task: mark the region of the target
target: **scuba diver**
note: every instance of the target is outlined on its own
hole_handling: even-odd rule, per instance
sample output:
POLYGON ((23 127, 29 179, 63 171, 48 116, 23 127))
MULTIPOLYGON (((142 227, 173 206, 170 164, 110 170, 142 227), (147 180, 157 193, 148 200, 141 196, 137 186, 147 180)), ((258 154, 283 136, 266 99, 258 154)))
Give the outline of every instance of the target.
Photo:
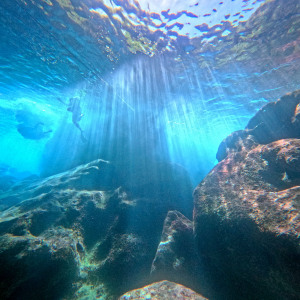
POLYGON ((57 98, 58 100, 59 101, 68 107, 67 110, 72 113, 72 121, 75 126, 81 131, 81 138, 83 142, 86 142, 87 140, 83 134, 83 131, 78 122, 82 119, 83 116, 80 105, 80 101, 79 97, 74 97, 69 99, 69 103, 67 104, 64 102, 59 98, 57 98))
POLYGON ((53 131, 51 130, 44 132, 41 126, 45 125, 41 122, 38 122, 34 127, 30 127, 25 125, 24 123, 20 124, 17 125, 17 131, 26 139, 38 140, 43 138, 47 136, 45 135, 53 131))

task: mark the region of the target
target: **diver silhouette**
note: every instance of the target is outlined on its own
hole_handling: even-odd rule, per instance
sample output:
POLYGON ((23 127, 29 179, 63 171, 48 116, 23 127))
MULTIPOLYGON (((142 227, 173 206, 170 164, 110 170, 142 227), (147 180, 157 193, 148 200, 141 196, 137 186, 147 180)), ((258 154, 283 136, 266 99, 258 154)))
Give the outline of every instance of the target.
POLYGON ((80 105, 80 101, 79 97, 74 97, 69 99, 69 103, 67 104, 64 102, 59 98, 57 98, 59 101, 68 107, 67 110, 68 111, 72 113, 72 121, 75 126, 81 131, 81 138, 83 142, 86 142, 87 140, 83 134, 83 131, 78 122, 82 119, 83 116, 80 105))
POLYGON ((45 135, 53 131, 51 130, 44 132, 41 126, 45 125, 41 122, 38 122, 34 127, 30 127, 25 125, 24 123, 20 124, 17 125, 17 131, 26 139, 38 140, 43 138, 47 136, 45 135))

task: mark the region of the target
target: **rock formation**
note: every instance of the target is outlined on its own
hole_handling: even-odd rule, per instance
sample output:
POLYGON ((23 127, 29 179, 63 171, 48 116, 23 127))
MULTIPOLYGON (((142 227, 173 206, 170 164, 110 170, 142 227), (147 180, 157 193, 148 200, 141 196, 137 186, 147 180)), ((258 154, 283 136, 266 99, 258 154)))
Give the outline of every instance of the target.
POLYGON ((151 274, 154 281, 157 281, 165 279, 179 283, 206 294, 209 293, 209 288, 207 285, 206 279, 202 270, 202 265, 195 247, 193 233, 193 222, 188 219, 178 211, 169 211, 164 223, 164 225, 160 243, 157 249, 157 251, 151 267, 151 274))
POLYGON ((162 184, 150 177, 141 176, 132 189, 123 178, 127 177, 120 173, 122 169, 102 160, 97 160, 90 163, 48 178, 20 182, 1 195, 0 200, 1 207, 0 222, 0 294, 2 299, 94 299, 102 297, 106 299, 115 298, 130 290, 151 283, 150 269, 159 243, 164 220, 169 210, 185 211, 191 204, 192 191, 190 181, 182 167, 166 163, 156 164, 157 173, 161 173, 162 184), (182 193, 174 189, 181 183, 185 185, 182 193))
POLYGON ((228 156, 232 152, 238 152, 245 148, 249 150, 255 143, 263 144, 267 144, 278 140, 294 138, 299 139, 300 137, 300 90, 298 90, 281 97, 278 101, 269 103, 262 107, 249 122, 245 129, 234 132, 225 139, 224 139, 220 145, 216 156, 219 162, 228 156))
POLYGON ((214 299, 299 299, 300 291, 300 248, 299 244, 300 226, 300 174, 299 170, 300 148, 299 114, 300 90, 283 97, 275 103, 269 103, 264 107, 252 118, 244 131, 235 132, 223 141, 219 148, 218 157, 220 161, 194 191, 194 205, 195 239, 198 252, 214 291, 214 299))
POLYGON ((142 299, 167 299, 165 300, 181 299, 207 300, 207 299, 189 289, 188 289, 181 285, 170 282, 165 280, 165 281, 158 282, 144 287, 140 289, 134 290, 127 293, 120 297, 119 300, 125 300, 129 299, 133 300, 142 299))

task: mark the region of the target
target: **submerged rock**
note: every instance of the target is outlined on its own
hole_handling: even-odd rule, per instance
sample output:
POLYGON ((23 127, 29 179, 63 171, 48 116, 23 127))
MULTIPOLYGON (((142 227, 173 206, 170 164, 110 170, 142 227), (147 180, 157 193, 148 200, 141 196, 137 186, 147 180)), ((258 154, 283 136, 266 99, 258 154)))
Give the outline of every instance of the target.
POLYGON ((29 198, 37 197, 52 192, 58 192, 62 190, 78 190, 76 191, 85 190, 89 191, 92 190, 115 190, 120 184, 115 180, 116 176, 113 165, 106 161, 100 159, 87 164, 79 166, 67 172, 61 173, 41 180, 37 179, 26 180, 20 181, 0 196, 0 209, 4 210, 29 198))
POLYGON ((195 248, 193 233, 193 223, 178 211, 169 211, 165 220, 160 244, 159 245, 154 259, 152 265, 151 272, 152 278, 156 281, 166 279, 171 281, 178 282, 196 291, 200 291, 203 295, 207 289, 206 282, 201 266, 200 260, 195 248))
MULTIPOLYGON (((0 291, 1 299, 87 299, 96 298, 109 299, 118 297, 126 291, 151 283, 150 269, 155 255, 165 217, 168 211, 176 209, 182 211, 188 206, 180 193, 176 196, 175 191, 171 194, 160 192, 153 195, 142 186, 143 194, 133 193, 126 184, 122 187, 120 177, 116 174, 114 165, 102 160, 97 160, 60 174, 43 179, 27 180, 20 182, 1 195, 0 200, 1 207, 0 220, 0 291)), ((179 181, 188 182, 187 178, 173 169, 172 175, 179 181)), ((167 181, 174 187, 171 176, 167 181)), ((138 184, 133 188, 138 190, 138 184)))
MULTIPOLYGON (((77 276, 77 265, 76 258, 73 251, 70 246, 72 245, 72 238, 68 238, 68 232, 65 232, 62 236, 57 235, 53 240, 48 240, 43 237, 37 238, 26 235, 22 236, 15 236, 12 234, 6 234, 0 237, 0 268, 1 266, 0 279, 1 283, 0 288, 1 299, 60 299, 62 294, 71 293, 73 288, 72 284, 77 276), (64 247, 60 246, 64 243, 64 247)), ((13 233, 17 235, 17 229, 15 225, 15 230, 13 233)))
POLYGON ((300 175, 299 171, 300 151, 300 139, 280 139, 284 137, 298 136, 300 131, 294 132, 290 126, 297 126, 293 122, 293 118, 298 118, 297 104, 300 100, 299 91, 283 97, 277 103, 268 105, 257 114, 249 123, 248 128, 268 128, 269 132, 259 140, 267 144, 258 144, 258 138, 250 135, 244 136, 245 131, 238 133, 241 138, 232 148, 229 142, 233 135, 225 140, 228 150, 226 156, 207 176, 194 191, 194 211, 195 239, 197 250, 203 264, 202 266, 212 287, 211 299, 275 299, 286 300, 299 299, 300 291, 300 247, 299 243, 300 229, 300 175), (244 146, 236 147, 242 141, 244 146), (263 124, 274 124, 269 127, 263 124))
POLYGON ((131 291, 125 294, 118 299, 121 300, 126 300, 133 299, 131 300, 140 299, 170 299, 168 300, 177 299, 187 299, 204 300, 208 299, 181 285, 171 282, 165 280, 163 281, 157 282, 139 289, 131 291))
POLYGON ((231 152, 238 152, 247 149, 252 149, 255 144, 267 144, 281 139, 300 138, 300 90, 295 91, 295 92, 287 94, 279 99, 278 101, 269 103, 262 107, 249 122, 245 129, 234 132, 225 139, 224 139, 220 145, 216 156, 219 161, 224 160, 231 152))

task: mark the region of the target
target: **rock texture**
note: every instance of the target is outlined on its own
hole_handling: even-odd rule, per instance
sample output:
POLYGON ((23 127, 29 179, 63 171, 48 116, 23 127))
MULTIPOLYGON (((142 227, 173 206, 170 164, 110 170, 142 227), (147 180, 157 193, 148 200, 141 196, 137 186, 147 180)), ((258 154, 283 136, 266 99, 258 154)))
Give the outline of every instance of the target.
POLYGON ((267 144, 281 139, 300 138, 300 90, 299 90, 281 97, 278 101, 269 103, 262 107, 249 122, 245 129, 234 132, 225 139, 223 140, 218 149, 217 156, 218 161, 220 161, 227 157, 231 152, 238 152, 242 150, 252 148, 254 143, 267 144))
POLYGON ((298 127, 300 92, 296 91, 283 97, 277 102, 268 104, 251 119, 245 131, 236 132, 223 141, 219 149, 225 146, 221 161, 194 190, 194 206, 195 239, 198 252, 202 260, 204 269, 213 288, 213 299, 280 299, 293 300, 300 299, 300 247, 299 243, 300 229, 300 174, 299 170, 300 152, 300 135, 298 127))
POLYGON ((208 300, 202 296, 183 286, 172 282, 166 281, 161 281, 156 283, 146 286, 140 289, 134 290, 127 293, 120 297, 119 300, 126 300, 133 299, 131 300, 144 299, 170 299, 168 300, 177 299, 185 299, 204 300, 208 300))
POLYGON ((41 180, 23 181, 15 185, 9 190, 1 194, 0 201, 1 208, 0 221, 0 289, 1 299, 106 299, 115 299, 127 291, 151 283, 150 269, 159 243, 164 220, 169 210, 184 211, 192 193, 190 188, 189 198, 185 199, 182 193, 172 192, 171 188, 180 183, 189 183, 189 179, 180 166, 162 164, 161 172, 168 170, 161 185, 156 181, 155 192, 150 193, 153 180, 150 176, 147 183, 145 176, 140 183, 140 191, 138 182, 131 190, 122 179, 127 177, 119 173, 121 169, 103 160, 97 160, 88 164, 80 166, 72 170, 41 180))
POLYGON ((85 165, 82 165, 67 172, 62 173, 55 176, 52 176, 42 180, 37 179, 33 180, 24 180, 16 184, 9 190, 1 194, 0 203, 0 207, 1 211, 21 202, 28 199, 52 192, 59 192, 63 190, 84 190, 88 191, 95 190, 115 190, 120 184, 117 179, 117 175, 115 171, 115 166, 106 161, 100 159, 85 165))
POLYGON ((151 273, 153 280, 157 281, 165 279, 172 281, 177 282, 195 290, 207 294, 209 291, 198 254, 195 248, 193 232, 193 223, 178 211, 169 211, 165 220, 160 244, 159 245, 154 259, 152 264, 151 273))

